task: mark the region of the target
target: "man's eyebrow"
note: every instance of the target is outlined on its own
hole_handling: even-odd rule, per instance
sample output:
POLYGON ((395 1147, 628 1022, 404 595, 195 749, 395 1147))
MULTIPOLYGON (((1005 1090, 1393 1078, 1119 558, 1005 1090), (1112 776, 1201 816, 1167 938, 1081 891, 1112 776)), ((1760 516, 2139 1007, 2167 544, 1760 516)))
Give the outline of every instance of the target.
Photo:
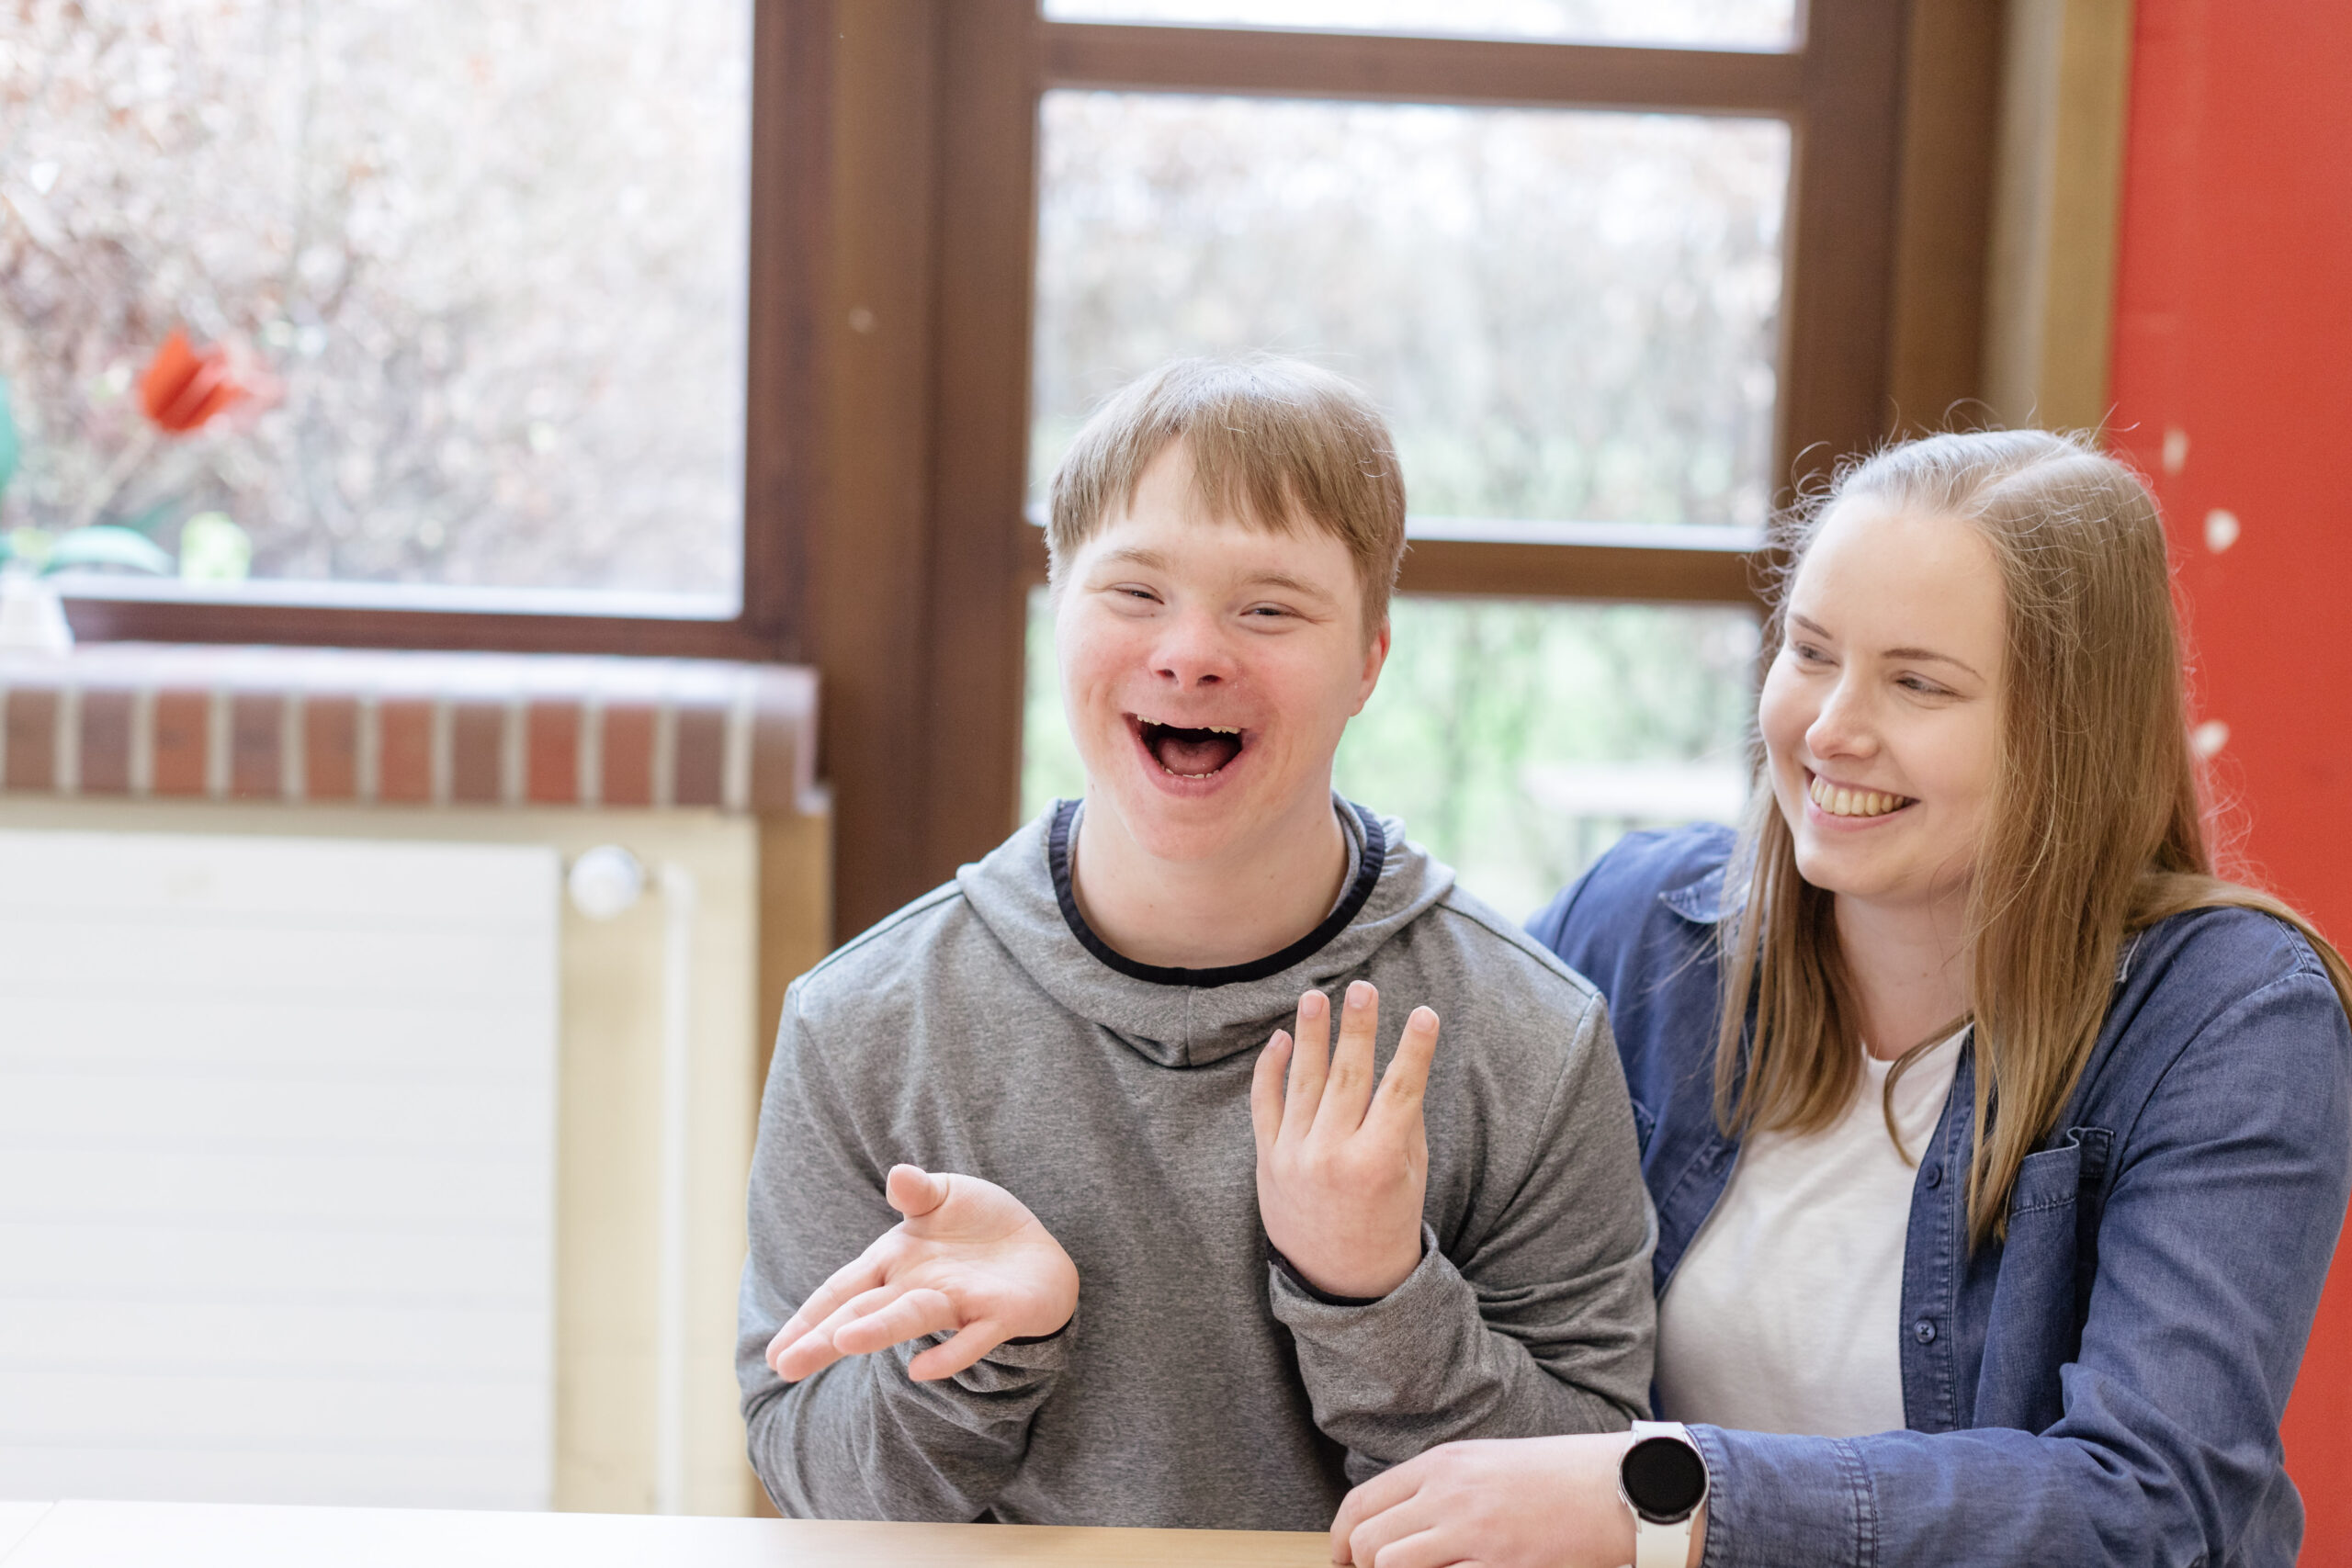
POLYGON ((1267 570, 1250 574, 1243 581, 1244 586, 1271 588, 1329 601, 1334 596, 1323 587, 1278 570, 1267 570))
MULTIPOLYGON (((1250 589, 1270 589, 1301 595, 1323 602, 1334 602, 1336 597, 1329 590, 1274 568, 1248 573, 1239 580, 1240 586, 1250 589)), ((1107 550, 1097 558, 1097 566, 1127 565, 1153 570, 1166 570, 1170 563, 1163 552, 1143 546, 1127 546, 1107 550)))
MULTIPOLYGON (((1920 647, 1903 646, 1883 650, 1881 657, 1892 660, 1949 663, 1980 680, 1984 677, 1973 666, 1953 656, 1920 647)), ((1832 636, 1826 628, 1805 615, 1792 611, 1790 621, 1825 637, 1832 636)))

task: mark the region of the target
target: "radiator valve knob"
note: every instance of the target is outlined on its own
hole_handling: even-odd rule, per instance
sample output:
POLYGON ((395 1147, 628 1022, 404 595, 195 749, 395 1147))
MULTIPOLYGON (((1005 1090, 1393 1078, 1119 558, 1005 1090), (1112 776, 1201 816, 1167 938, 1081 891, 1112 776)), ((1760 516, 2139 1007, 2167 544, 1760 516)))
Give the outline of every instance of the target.
POLYGON ((579 855, 571 863, 567 877, 569 894, 574 908, 586 918, 599 921, 613 919, 634 906, 643 892, 646 877, 639 859, 622 846, 609 844, 594 847, 579 855))

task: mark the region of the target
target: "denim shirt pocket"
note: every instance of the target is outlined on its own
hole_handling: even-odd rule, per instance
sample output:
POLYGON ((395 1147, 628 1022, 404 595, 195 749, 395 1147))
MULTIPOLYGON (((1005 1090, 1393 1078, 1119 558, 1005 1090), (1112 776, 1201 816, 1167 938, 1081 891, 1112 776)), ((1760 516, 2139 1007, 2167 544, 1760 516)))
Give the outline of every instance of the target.
POLYGON ((2071 1135, 2067 1143, 2027 1156, 2021 1162, 2011 1191, 2008 1212, 2010 1235, 2016 1236, 2020 1221, 2072 1208, 2077 1199, 2081 1179, 2082 1145, 2071 1135))
POLYGON ((2007 1415, 1999 1423, 2041 1431, 2064 1414, 2058 1370, 2077 1357, 2096 1262, 2096 1225, 2111 1134, 2105 1128, 2068 1128, 2064 1142, 2024 1157, 2012 1188, 1990 1319, 1996 1327, 1985 1347, 1985 1385, 2007 1390, 2007 1415))

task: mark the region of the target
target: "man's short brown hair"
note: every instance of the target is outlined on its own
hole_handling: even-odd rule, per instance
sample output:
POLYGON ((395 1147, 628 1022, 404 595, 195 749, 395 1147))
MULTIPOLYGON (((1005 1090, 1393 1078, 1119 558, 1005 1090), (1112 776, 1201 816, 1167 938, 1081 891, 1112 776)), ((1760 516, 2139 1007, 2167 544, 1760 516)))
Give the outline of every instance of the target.
POLYGON ((1047 535, 1052 573, 1057 583, 1076 552, 1114 513, 1129 509, 1145 469, 1170 446, 1182 442, 1193 465, 1194 499, 1209 513, 1268 532, 1291 533, 1308 524, 1339 538, 1351 553, 1362 590, 1367 637, 1385 623, 1388 601, 1405 548, 1405 493, 1399 464, 1384 419, 1359 387, 1334 374, 1297 359, 1257 355, 1247 359, 1189 358, 1170 363, 1119 389, 1098 409, 1075 437, 1052 479, 1047 535))

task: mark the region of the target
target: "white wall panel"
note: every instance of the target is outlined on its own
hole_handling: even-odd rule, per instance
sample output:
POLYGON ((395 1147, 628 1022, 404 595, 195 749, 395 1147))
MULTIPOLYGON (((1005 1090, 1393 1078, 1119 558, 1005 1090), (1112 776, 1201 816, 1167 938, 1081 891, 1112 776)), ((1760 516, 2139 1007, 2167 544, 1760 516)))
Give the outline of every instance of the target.
POLYGON ((83 1496, 528 1508, 548 1506, 552 1471, 557 995, 560 861, 551 847, 290 838, 0 830, 0 1497, 83 1496))

